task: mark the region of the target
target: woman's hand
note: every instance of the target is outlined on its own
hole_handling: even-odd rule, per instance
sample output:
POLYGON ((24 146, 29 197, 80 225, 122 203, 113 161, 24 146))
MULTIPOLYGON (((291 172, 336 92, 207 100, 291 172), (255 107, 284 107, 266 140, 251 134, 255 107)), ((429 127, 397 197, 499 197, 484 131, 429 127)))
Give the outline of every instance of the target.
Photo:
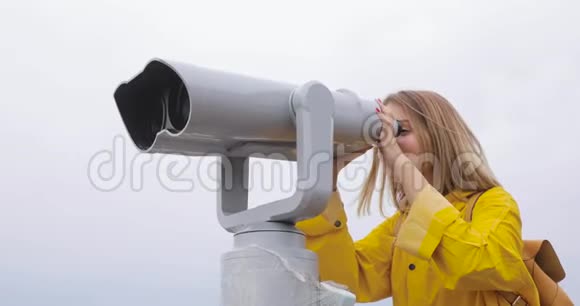
MULTIPOLYGON (((378 146, 383 157, 383 162, 390 167, 394 162, 396 158, 402 154, 402 153, 396 141, 395 134, 393 127, 395 120, 392 114, 388 113, 385 108, 380 99, 375 99, 378 104, 377 113, 382 123, 382 127, 380 135, 380 139, 376 146, 378 146)), ((340 171, 350 162, 363 154, 368 150, 372 148, 369 144, 369 147, 358 151, 341 155, 334 158, 333 175, 333 190, 337 190, 337 178, 340 171)))
POLYGON ((419 191, 429 184, 421 172, 416 168, 408 157, 403 153, 396 140, 395 121, 393 114, 389 113, 381 101, 376 99, 378 106, 376 110, 379 117, 382 123, 382 127, 379 139, 378 146, 382 156, 382 160, 387 170, 391 172, 395 181, 391 183, 401 184, 405 197, 412 204, 419 191))
POLYGON ((394 164, 396 159, 401 156, 402 152, 396 140, 395 119, 393 115, 385 109, 386 108, 380 99, 376 99, 378 106, 376 110, 378 116, 382 123, 382 128, 379 136, 379 140, 377 144, 383 158, 383 161, 387 167, 391 168, 394 164))

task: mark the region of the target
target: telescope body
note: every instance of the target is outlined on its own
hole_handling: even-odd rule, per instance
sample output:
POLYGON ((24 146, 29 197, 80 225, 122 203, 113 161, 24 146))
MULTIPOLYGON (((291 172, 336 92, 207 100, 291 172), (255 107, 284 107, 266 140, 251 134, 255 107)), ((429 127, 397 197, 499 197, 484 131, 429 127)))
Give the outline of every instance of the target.
MULTIPOLYGON (((256 153, 267 154, 280 153, 267 157, 273 159, 296 160, 296 108, 291 98, 299 86, 286 83, 255 78, 243 75, 219 71, 182 63, 155 59, 148 63, 143 71, 131 80, 120 85, 114 94, 117 105, 126 128, 132 140, 141 152, 154 153, 179 154, 194 156, 217 154, 225 156, 242 157, 256 153)), ((361 150, 378 139, 380 126, 374 110, 374 101, 361 99, 355 94, 347 90, 330 91, 334 102, 332 133, 334 146, 342 143, 344 151, 334 150, 334 155, 361 150)), ((329 128, 320 126, 313 126, 314 129, 329 128)))
POLYGON ((223 159, 216 174, 221 184, 217 196, 217 217, 223 228, 234 233, 234 249, 222 255, 222 306, 317 305, 352 306, 355 302, 355 296, 344 290, 318 281, 318 265, 316 254, 306 249, 304 234, 294 227, 295 222, 319 215, 325 209, 332 190, 332 156, 366 149, 378 139, 381 126, 373 101, 361 99, 355 94, 347 90, 332 91, 319 82, 311 81, 299 86, 213 70, 186 64, 155 59, 148 63, 143 71, 131 80, 120 85, 114 93, 117 106, 130 137, 141 152, 197 156, 216 155, 223 159), (297 188, 292 196, 249 209, 247 187, 249 158, 257 153, 272 159, 296 160, 297 164, 297 188), (341 150, 335 149, 342 143, 341 150))

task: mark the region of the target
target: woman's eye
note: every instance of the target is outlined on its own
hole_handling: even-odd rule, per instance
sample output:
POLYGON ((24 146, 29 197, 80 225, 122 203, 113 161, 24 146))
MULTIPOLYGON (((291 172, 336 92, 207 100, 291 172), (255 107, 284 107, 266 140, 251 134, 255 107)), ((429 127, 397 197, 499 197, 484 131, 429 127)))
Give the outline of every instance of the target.
POLYGON ((399 134, 398 133, 397 138, 398 136, 402 136, 408 134, 408 132, 411 132, 407 129, 403 128, 401 128, 399 134))

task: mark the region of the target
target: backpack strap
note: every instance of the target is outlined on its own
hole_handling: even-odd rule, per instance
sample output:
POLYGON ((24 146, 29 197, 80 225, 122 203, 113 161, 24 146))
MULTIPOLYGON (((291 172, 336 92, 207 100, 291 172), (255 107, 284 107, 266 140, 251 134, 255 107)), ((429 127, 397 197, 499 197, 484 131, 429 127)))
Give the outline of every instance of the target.
POLYGON ((469 195, 469 198, 466 204, 466 206, 464 212, 464 220, 468 223, 472 221, 473 213, 474 208, 476 204, 480 197, 485 191, 479 191, 481 192, 476 192, 469 195))
POLYGON ((403 212, 402 214, 401 212, 399 216, 395 221, 395 223, 393 229, 393 235, 394 237, 398 237, 398 233, 402 224, 404 216, 403 212))
MULTIPOLYGON (((464 220, 469 223, 472 221, 473 215, 473 211, 477 202, 481 196, 485 191, 481 191, 479 192, 475 192, 468 196, 468 200, 464 212, 464 220)), ((521 296, 515 293, 503 291, 498 291, 496 292, 512 305, 518 305, 527 306, 528 304, 523 300, 521 296)))

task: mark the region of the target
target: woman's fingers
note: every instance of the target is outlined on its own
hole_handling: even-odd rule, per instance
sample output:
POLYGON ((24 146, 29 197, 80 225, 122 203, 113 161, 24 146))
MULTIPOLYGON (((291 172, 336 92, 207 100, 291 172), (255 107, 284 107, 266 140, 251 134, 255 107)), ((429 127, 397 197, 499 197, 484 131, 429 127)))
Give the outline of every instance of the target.
POLYGON ((381 147, 385 147, 391 144, 395 141, 393 126, 395 120, 392 114, 386 112, 382 104, 378 98, 376 101, 379 107, 377 109, 377 114, 382 124, 381 132, 380 132, 378 144, 381 147))
POLYGON ((385 106, 381 101, 380 99, 376 99, 377 106, 376 111, 377 111, 377 115, 380 117, 381 114, 386 116, 387 119, 390 119, 390 121, 394 121, 394 119, 393 115, 389 112, 386 111, 386 107, 385 106))
POLYGON ((387 125, 392 126, 393 122, 395 121, 394 117, 390 114, 384 113, 377 113, 377 115, 384 125, 387 125))
POLYGON ((379 138, 378 145, 380 147, 386 147, 394 143, 395 142, 395 138, 392 132, 386 130, 391 128, 383 128, 381 131, 379 138))
POLYGON ((397 126, 394 124, 398 122, 397 121, 392 113, 388 112, 386 107, 380 99, 376 99, 377 107, 376 109, 378 118, 381 122, 381 128, 379 136, 379 140, 377 142, 377 146, 382 156, 382 158, 386 165, 390 165, 395 157, 401 154, 401 150, 397 143, 396 132, 397 126))

